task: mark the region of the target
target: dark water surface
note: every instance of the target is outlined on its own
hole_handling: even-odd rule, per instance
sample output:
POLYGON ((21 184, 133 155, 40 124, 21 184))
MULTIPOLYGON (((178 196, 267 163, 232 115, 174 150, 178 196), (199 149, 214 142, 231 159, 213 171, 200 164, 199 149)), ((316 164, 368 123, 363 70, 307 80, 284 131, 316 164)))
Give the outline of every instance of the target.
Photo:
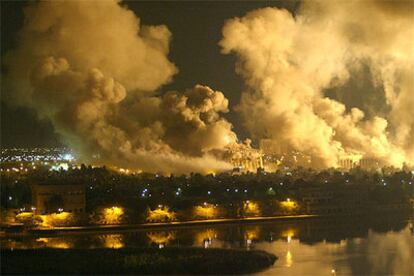
POLYGON ((279 257, 274 266, 260 273, 270 275, 347 275, 354 274, 375 275, 382 274, 405 275, 414 275, 414 239, 412 219, 398 216, 371 217, 316 219, 254 223, 248 223, 170 228, 162 229, 129 231, 113 233, 89 233, 54 236, 44 236, 12 238, 4 238, 0 240, 2 248, 13 248, 17 249, 50 247, 51 248, 111 248, 134 247, 156 247, 183 246, 228 248, 260 249, 274 254, 279 257))

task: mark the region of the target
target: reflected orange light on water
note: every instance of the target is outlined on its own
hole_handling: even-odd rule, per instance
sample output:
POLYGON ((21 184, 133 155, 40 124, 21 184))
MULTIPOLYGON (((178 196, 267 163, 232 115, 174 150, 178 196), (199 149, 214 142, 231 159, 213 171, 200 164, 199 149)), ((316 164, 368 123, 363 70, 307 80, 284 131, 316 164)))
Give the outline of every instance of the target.
POLYGON ((203 231, 197 232, 194 239, 196 244, 199 245, 204 245, 204 247, 208 247, 210 245, 213 239, 217 238, 217 232, 215 229, 211 229, 211 228, 203 231), (206 246, 206 240, 208 244, 207 244, 208 246, 206 246))
POLYGON ((120 234, 109 234, 111 235, 106 235, 103 237, 104 241, 104 247, 107 248, 112 248, 114 249, 123 248, 125 245, 123 241, 123 236, 120 234))
POLYGON ((157 232, 151 232, 147 233, 147 237, 148 237, 151 243, 154 243, 158 245, 165 245, 169 243, 173 240, 174 240, 176 236, 175 232, 171 231, 159 231, 157 232))
POLYGON ((286 256, 286 266, 289 267, 292 265, 293 261, 293 257, 290 251, 291 250, 288 250, 286 256))
POLYGON ((281 234, 281 235, 284 239, 285 237, 288 243, 290 243, 291 242, 293 237, 297 236, 297 234, 295 230, 296 229, 291 228, 290 229, 284 230, 281 234))
POLYGON ((51 248, 64 249, 68 249, 73 247, 73 245, 63 238, 39 238, 35 240, 37 241, 36 242, 42 243, 45 247, 51 248))
POLYGON ((259 237, 260 232, 260 228, 258 227, 253 227, 255 228, 246 229, 245 234, 245 238, 248 248, 252 243, 253 241, 258 239, 259 237))

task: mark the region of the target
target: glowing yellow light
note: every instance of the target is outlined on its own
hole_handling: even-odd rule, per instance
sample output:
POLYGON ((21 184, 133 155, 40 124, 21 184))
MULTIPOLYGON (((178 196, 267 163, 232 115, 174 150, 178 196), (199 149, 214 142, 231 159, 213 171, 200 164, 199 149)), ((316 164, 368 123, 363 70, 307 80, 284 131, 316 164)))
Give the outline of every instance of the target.
POLYGON ((73 221, 74 217, 72 213, 66 212, 59 212, 61 213, 56 213, 45 215, 40 215, 39 217, 41 218, 42 222, 41 221, 41 226, 46 227, 51 227, 64 225, 69 224, 73 221))
POLYGON ((176 215, 175 212, 168 210, 170 209, 166 206, 163 206, 159 205, 159 206, 157 209, 153 210, 149 210, 147 216, 147 221, 154 222, 159 222, 170 221, 175 220, 176 215))
POLYGON ((33 214, 32 212, 22 212, 16 215, 16 219, 22 220, 30 218, 34 215, 33 214))
POLYGON ((15 220, 21 223, 29 223, 33 221, 34 215, 32 212, 21 212, 15 216, 15 220))
POLYGON ((214 205, 210 204, 208 204, 205 202, 204 201, 203 205, 195 206, 194 209, 194 214, 196 217, 207 218, 211 218, 216 217, 217 213, 217 211, 214 205))
POLYGON ((147 233, 147 237, 149 238, 151 242, 160 245, 160 244, 164 245, 167 244, 173 240, 175 239, 175 233, 171 231, 162 231, 158 232, 151 232, 147 233))
POLYGON ((250 201, 246 201, 244 204, 244 212, 248 215, 260 215, 260 209, 258 203, 250 201))
POLYGON ((116 224, 121 222, 122 216, 124 213, 124 212, 123 208, 115 206, 112 207, 104 209, 104 215, 105 223, 110 224, 116 224))
POLYGON ((211 175, 215 176, 216 174, 217 173, 213 170, 208 170, 206 174, 208 175, 212 174, 211 175))
POLYGON ((290 210, 297 208, 297 203, 289 198, 288 197, 286 201, 281 201, 280 204, 282 208, 290 210))

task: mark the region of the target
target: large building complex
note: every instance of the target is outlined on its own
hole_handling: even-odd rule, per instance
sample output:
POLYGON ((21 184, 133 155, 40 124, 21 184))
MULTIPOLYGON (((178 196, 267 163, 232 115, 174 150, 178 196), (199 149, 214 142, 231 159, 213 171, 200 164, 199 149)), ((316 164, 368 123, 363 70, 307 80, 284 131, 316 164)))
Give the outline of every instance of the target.
POLYGON ((258 168, 263 168, 263 162, 262 155, 260 151, 251 147, 250 145, 250 141, 239 144, 234 144, 228 147, 226 161, 232 164, 234 168, 235 168, 240 172, 257 172, 258 168))

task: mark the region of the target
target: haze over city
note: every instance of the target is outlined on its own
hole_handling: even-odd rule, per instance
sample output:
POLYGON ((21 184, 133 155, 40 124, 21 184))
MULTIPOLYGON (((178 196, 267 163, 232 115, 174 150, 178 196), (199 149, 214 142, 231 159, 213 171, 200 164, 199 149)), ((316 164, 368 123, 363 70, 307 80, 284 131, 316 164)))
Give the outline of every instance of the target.
POLYGON ((1 91, 0 222, 1 274, 89 274, 180 274, 357 275, 414 275, 414 261, 414 0, 155 1, 103 0, 15 1, 1 1, 1 91))
MULTIPOLYGON (((260 148, 260 141, 266 138, 283 149, 291 149, 311 157, 308 165, 315 168, 338 167, 341 159, 373 159, 385 166, 400 167, 414 163, 413 80, 413 23, 411 2, 343 1, 273 2, 273 7, 260 7, 265 3, 244 3, 231 14, 229 4, 224 1, 224 12, 220 13, 220 4, 214 2, 178 4, 186 7, 190 14, 208 9, 211 20, 223 22, 212 31, 205 27, 206 19, 195 20, 193 30, 187 34, 178 29, 185 21, 167 16, 177 30, 177 38, 158 14, 155 25, 140 19, 140 4, 146 11, 150 3, 107 1, 70 1, 31 3, 25 6, 20 30, 12 34, 13 42, 3 57, 2 100, 8 107, 6 112, 13 115, 14 107, 30 109, 39 120, 50 123, 59 142, 72 149, 82 161, 154 172, 177 173, 220 171, 231 169, 231 158, 224 158, 231 147, 250 147, 250 143, 243 144, 244 138, 253 141, 253 147, 260 148), (211 49, 190 50, 193 40, 208 41, 211 49), (209 77, 216 76, 219 72, 218 81, 208 82, 209 77), (213 36, 200 37, 206 31, 213 36), (186 47, 174 50, 174 44, 186 47), (197 79, 200 72, 208 75, 197 79)), ((12 128, 5 126, 2 132, 3 137, 12 128)), ((168 9, 169 2, 164 8, 157 4, 155 9, 168 9)))

